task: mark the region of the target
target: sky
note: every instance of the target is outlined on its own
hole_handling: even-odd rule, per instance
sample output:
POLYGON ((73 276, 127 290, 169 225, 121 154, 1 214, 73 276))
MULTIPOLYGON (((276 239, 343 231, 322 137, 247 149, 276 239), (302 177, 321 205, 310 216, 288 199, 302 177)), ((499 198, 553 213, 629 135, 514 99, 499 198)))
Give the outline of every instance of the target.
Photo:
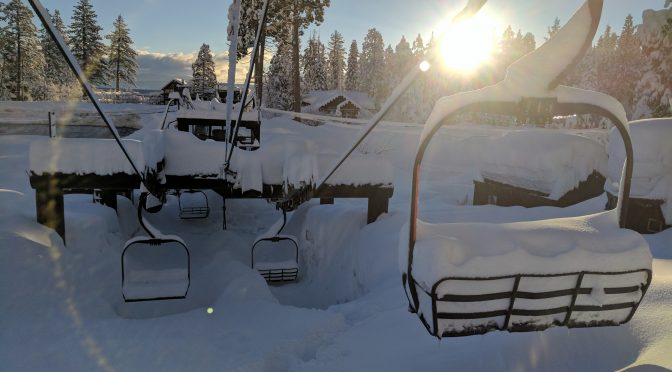
MULTIPOLYGON (((219 80, 226 80, 226 51, 228 47, 226 39, 227 10, 231 0, 91 0, 98 15, 99 22, 105 34, 110 32, 113 20, 121 13, 129 25, 136 49, 140 50, 138 88, 158 89, 174 76, 189 78, 191 71, 190 66, 201 43, 209 43, 215 54, 219 80)), ((307 34, 315 30, 325 43, 332 31, 337 30, 344 36, 347 47, 353 39, 360 45, 368 29, 375 28, 383 35, 385 43, 395 46, 403 35, 412 40, 420 32, 426 42, 439 23, 449 18, 465 5, 467 0, 331 0, 331 6, 326 10, 324 23, 309 30, 307 34)), ((501 33, 509 23, 515 29, 534 33, 539 46, 543 40, 547 28, 558 16, 563 24, 585 0, 490 0, 482 10, 497 19, 496 32, 501 33)), ((600 33, 608 23, 619 32, 627 15, 632 13, 636 25, 640 23, 643 9, 662 9, 666 0, 605 0, 600 33)), ((59 9, 67 24, 77 0, 42 0, 44 6, 50 9, 59 9)), ((247 66, 244 62, 237 70, 238 80, 243 79, 247 66)))

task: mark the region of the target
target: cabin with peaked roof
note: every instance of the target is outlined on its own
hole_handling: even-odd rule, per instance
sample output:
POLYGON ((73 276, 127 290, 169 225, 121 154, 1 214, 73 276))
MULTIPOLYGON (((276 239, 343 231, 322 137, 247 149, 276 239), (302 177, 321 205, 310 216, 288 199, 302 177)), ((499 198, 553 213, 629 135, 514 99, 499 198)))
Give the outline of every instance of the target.
POLYGON ((330 91, 314 91, 304 96, 302 103, 303 108, 302 111, 308 113, 346 118, 361 119, 367 119, 371 117, 376 110, 374 99, 362 92, 332 90, 330 91))
MULTIPOLYGON (((672 146, 668 143, 672 135, 672 117, 631 121, 629 127, 634 153, 634 163, 629 202, 625 222, 625 227, 636 231, 642 234, 656 233, 672 227, 672 146)), ((608 167, 609 175, 604 187, 608 197, 607 209, 616 207, 620 185, 621 172, 625 158, 623 142, 618 131, 611 129, 608 147, 609 162, 608 167)))
POLYGON ((174 78, 164 86, 161 90, 162 104, 167 104, 171 98, 170 94, 177 91, 181 96, 183 91, 187 86, 186 82, 182 79, 178 78, 174 78))
POLYGON ((490 139, 475 139, 453 147, 458 147, 452 157, 477 158, 478 174, 474 181, 473 205, 521 206, 529 208, 543 206, 566 207, 603 195, 607 171, 607 153, 603 145, 596 141, 573 133, 551 130, 529 129, 510 131, 490 139), (485 152, 478 150, 486 146, 489 150, 485 152), (521 154, 521 147, 526 149, 525 154, 521 154))

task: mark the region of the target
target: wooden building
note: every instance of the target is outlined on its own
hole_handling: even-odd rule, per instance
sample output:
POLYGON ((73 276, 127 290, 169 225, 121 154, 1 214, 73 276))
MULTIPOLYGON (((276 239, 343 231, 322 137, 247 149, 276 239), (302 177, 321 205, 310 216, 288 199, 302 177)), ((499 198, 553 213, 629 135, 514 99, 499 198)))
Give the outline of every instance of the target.
POLYGON ((167 104, 170 99, 170 93, 177 92, 181 95, 183 91, 187 86, 185 81, 182 79, 174 78, 161 89, 162 104, 167 104))
POLYGON ((606 178, 598 172, 593 172, 587 179, 583 181, 574 189, 566 193, 558 199, 553 199, 546 193, 500 182, 484 177, 482 181, 474 181, 474 190, 473 205, 520 206, 528 208, 544 206, 565 207, 573 205, 600 196, 604 191, 603 189, 606 178))

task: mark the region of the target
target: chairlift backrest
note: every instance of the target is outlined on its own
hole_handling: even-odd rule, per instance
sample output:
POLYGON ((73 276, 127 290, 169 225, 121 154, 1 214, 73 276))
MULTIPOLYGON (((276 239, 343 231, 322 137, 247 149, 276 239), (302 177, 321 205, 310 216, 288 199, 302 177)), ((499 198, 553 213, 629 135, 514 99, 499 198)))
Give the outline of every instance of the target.
POLYGON ((259 238, 253 243, 251 254, 251 267, 257 270, 268 282, 279 282, 296 281, 298 274, 298 243, 295 237, 288 235, 274 235, 276 236, 259 238))
POLYGON ((150 238, 144 237, 138 237, 127 242, 122 253, 122 292, 124 300, 128 302, 148 301, 186 298, 190 284, 190 254, 185 244, 180 239, 173 237, 150 238))
POLYGON ((142 236, 133 238, 126 242, 121 256, 122 274, 122 294, 125 302, 132 302, 177 299, 182 299, 186 297, 190 284, 191 269, 190 260, 190 253, 184 241, 176 236, 162 236, 159 231, 149 225, 142 215, 142 211, 147 209, 147 194, 142 192, 139 202, 137 216, 141 226, 149 236, 142 236))

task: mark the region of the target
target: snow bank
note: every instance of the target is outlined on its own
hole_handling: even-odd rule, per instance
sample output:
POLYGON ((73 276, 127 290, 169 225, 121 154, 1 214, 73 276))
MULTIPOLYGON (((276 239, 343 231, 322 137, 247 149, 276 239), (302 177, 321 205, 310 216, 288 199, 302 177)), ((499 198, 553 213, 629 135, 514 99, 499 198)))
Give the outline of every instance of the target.
MULTIPOLYGON (((672 119, 668 118, 661 119, 650 119, 631 122, 629 126, 634 150, 634 165, 631 191, 630 196, 638 198, 663 200, 662 210, 666 221, 672 221, 672 169, 672 147, 669 142, 672 137, 672 119)), ((618 194, 621 172, 626 156, 622 139, 618 131, 614 127, 610 134, 610 141, 608 147, 609 158, 608 165, 608 178, 605 184, 605 190, 615 195, 618 194)))
MULTIPOLYGON (((418 238, 415 246, 413 276, 428 289, 436 282, 446 276, 468 277, 501 276, 523 273, 532 274, 550 274, 585 271, 596 271, 609 272, 651 268, 652 257, 647 243, 640 235, 630 230, 619 228, 615 211, 609 211, 587 216, 501 224, 473 223, 429 224, 418 220, 418 238)), ((402 271, 406 272, 408 247, 408 227, 404 227, 400 243, 400 262, 402 271)))
POLYGON ((495 136, 475 136, 459 139, 440 149, 441 155, 451 167, 474 168, 474 178, 481 181, 483 177, 518 187, 539 191, 548 194, 550 198, 556 200, 576 187, 594 172, 607 175, 607 155, 604 147, 595 141, 578 135, 551 130, 537 129, 508 131, 495 136))
MULTIPOLYGON (((132 167, 115 140, 81 138, 39 138, 30 143, 30 171, 36 174, 52 173, 83 174, 112 175, 118 173, 135 174, 132 167)), ((155 170, 159 162, 163 159, 164 151, 163 137, 160 131, 148 131, 142 141, 123 138, 122 142, 141 171, 155 170)))
POLYGON ((194 136, 192 133, 173 130, 166 130, 164 133, 166 149, 166 165, 165 170, 167 175, 185 176, 183 175, 207 176, 219 175, 223 170, 223 166, 226 159, 226 149, 224 143, 211 140, 207 140, 203 141, 194 136))

